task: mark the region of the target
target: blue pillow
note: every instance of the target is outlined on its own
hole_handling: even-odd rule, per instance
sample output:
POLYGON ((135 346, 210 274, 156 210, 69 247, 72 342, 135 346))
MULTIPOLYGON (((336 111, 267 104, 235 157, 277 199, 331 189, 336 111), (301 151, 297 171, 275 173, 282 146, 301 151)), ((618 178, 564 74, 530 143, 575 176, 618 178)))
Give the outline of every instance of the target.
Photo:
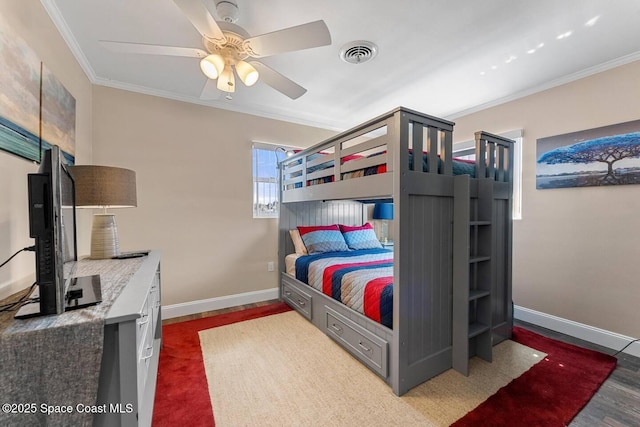
POLYGON ((348 251, 349 249, 342 234, 338 225, 333 225, 329 226, 297 226, 298 229, 309 254, 318 253, 342 251, 348 251))
POLYGON ((340 229, 349 248, 353 250, 383 248, 376 236, 372 226, 368 222, 361 226, 353 226, 339 225, 340 229))

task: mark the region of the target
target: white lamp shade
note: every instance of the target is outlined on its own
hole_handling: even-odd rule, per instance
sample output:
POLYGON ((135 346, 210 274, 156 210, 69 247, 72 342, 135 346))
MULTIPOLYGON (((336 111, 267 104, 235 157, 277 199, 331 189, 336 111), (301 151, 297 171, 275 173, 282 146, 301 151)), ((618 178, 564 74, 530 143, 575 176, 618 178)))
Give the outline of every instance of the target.
POLYGON ((256 83, 259 77, 259 73, 253 66, 248 63, 244 61, 240 61, 236 63, 235 67, 239 77, 246 86, 251 86, 256 83))
POLYGON ((213 79, 217 79, 223 71, 225 66, 225 62, 223 58, 218 55, 213 54, 209 55, 201 60, 200 65, 202 71, 208 78, 213 79))
POLYGON ((217 82, 217 88, 222 91, 229 92, 235 92, 235 80, 232 67, 226 64, 223 71, 220 75, 217 82))

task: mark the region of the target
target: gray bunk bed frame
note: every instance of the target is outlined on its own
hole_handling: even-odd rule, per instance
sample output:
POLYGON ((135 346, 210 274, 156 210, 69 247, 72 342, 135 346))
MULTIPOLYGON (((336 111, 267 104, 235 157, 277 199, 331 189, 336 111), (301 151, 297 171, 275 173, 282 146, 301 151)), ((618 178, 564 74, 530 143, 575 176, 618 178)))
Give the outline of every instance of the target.
POLYGON ((398 397, 415 386, 452 367, 467 376, 469 359, 476 355, 491 362, 492 346, 511 337, 513 316, 511 296, 513 141, 487 132, 476 132, 475 177, 452 174, 452 135, 454 123, 400 107, 289 157, 280 163, 281 193, 279 236, 280 296, 287 303, 388 383, 398 397), (393 329, 387 328, 303 283, 285 272, 285 255, 296 252, 288 232, 300 225, 360 224, 368 220, 366 201, 386 200, 394 204, 394 254, 393 329), (344 173, 386 162, 387 173, 344 179, 344 173), (428 165, 426 173, 420 161, 409 162, 409 149, 415 153, 426 152, 428 165), (311 185, 307 181, 333 175, 333 182, 311 185), (345 163, 344 158, 359 153, 365 155, 345 163), (365 156, 376 149, 379 155, 365 156), (329 160, 328 167, 316 169, 329 160))

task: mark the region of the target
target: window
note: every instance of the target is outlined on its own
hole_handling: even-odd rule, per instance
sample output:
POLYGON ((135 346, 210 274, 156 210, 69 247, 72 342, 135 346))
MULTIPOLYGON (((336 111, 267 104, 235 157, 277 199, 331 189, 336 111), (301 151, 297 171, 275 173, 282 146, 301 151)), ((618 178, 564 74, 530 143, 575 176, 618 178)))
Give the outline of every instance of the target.
POLYGON ((278 162, 285 158, 285 152, 292 148, 265 143, 254 142, 252 150, 253 154, 253 218, 277 218, 279 214, 279 200, 280 194, 278 182, 279 178, 278 162))
MULTIPOLYGON (((522 130, 520 129, 498 134, 499 135, 511 139, 515 141, 514 152, 514 171, 513 194, 513 219, 522 219, 522 144, 523 140, 522 135, 522 130)), ((475 159, 475 141, 465 141, 454 145, 453 150, 454 157, 465 159, 475 159)))

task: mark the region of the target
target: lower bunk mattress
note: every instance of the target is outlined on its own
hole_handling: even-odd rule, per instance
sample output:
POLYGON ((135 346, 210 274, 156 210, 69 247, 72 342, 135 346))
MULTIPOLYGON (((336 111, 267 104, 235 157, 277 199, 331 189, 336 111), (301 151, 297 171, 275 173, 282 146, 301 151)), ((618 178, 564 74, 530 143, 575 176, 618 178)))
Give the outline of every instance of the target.
POLYGON ((393 251, 382 249, 368 249, 325 253, 299 256, 295 261, 295 275, 296 279, 306 284, 340 302, 350 308, 387 327, 392 328, 393 308, 393 251))

